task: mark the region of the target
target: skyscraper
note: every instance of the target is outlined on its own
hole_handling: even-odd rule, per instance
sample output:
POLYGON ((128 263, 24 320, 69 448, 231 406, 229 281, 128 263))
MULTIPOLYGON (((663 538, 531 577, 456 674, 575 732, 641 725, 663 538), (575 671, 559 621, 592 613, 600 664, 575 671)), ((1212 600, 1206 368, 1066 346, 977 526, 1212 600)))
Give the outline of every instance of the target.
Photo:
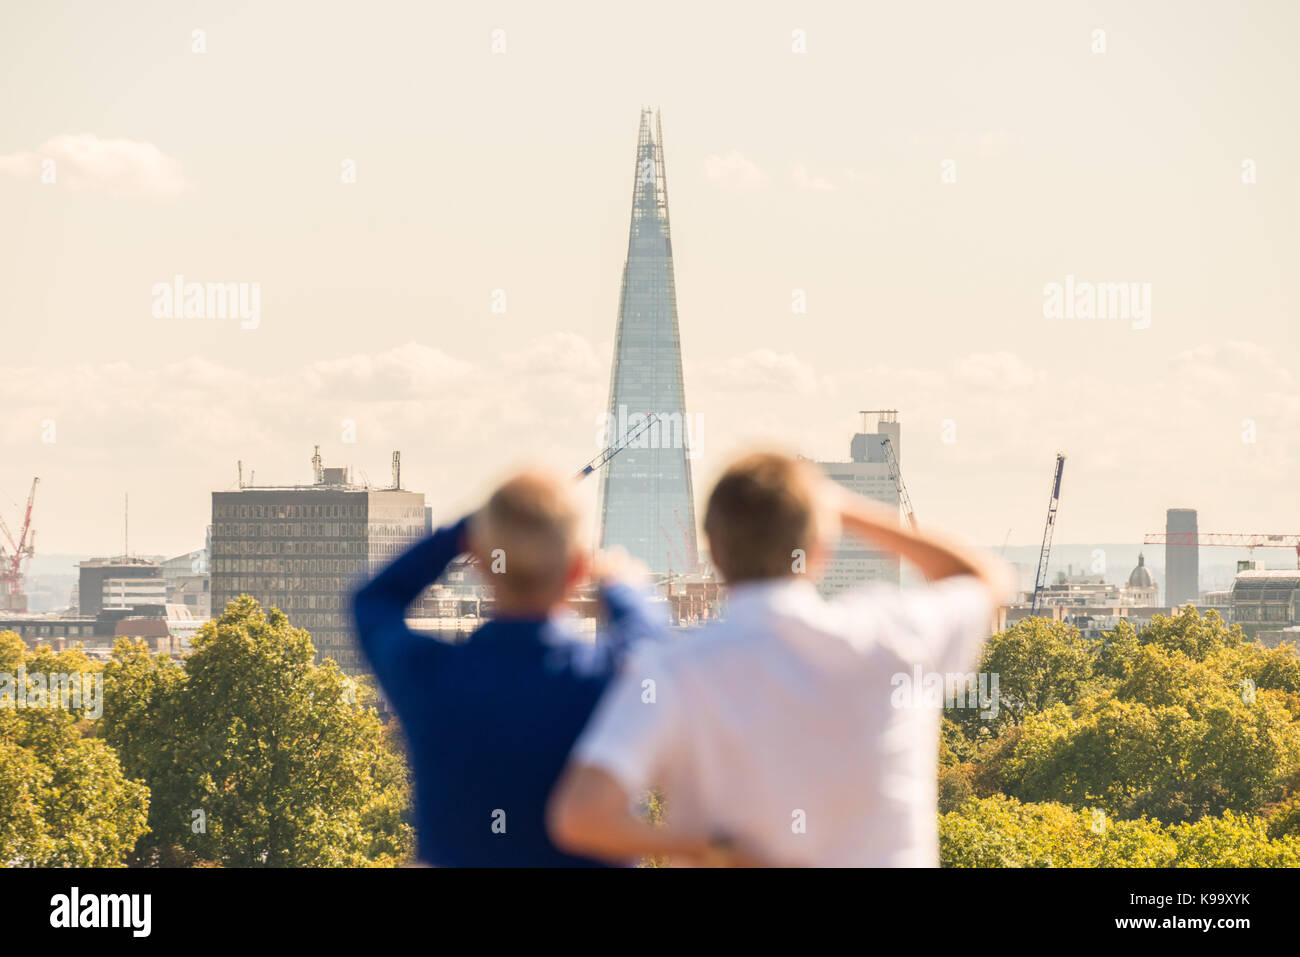
POLYGON ((1198 598, 1199 549, 1197 543, 1197 513, 1195 509, 1173 508, 1167 510, 1165 568, 1166 580, 1165 585, 1166 603, 1171 607, 1179 607, 1198 598))
MULTIPOLYGON (((901 428, 896 411, 880 412, 875 432, 868 432, 864 417, 863 431, 854 435, 850 444, 850 461, 816 463, 829 478, 852 492, 880 501, 897 509, 900 503, 898 488, 891 474, 882 443, 888 437, 897 459, 901 457, 901 428)), ((829 559, 818 589, 827 597, 836 595, 867 582, 878 581, 897 585, 900 581, 900 562, 897 556, 889 555, 874 549, 857 537, 846 535, 841 538, 829 559)))
POLYGON ((244 593, 256 598, 265 610, 273 606, 285 612, 292 625, 309 630, 320 658, 332 657, 346 674, 354 675, 366 673, 353 637, 349 606, 351 594, 360 582, 421 536, 425 521, 424 495, 398 488, 378 489, 350 483, 346 468, 318 468, 311 486, 248 487, 212 493, 211 584, 211 612, 220 617, 228 603, 244 593))
POLYGON ((643 108, 640 119, 629 240, 621 291, 606 433, 607 445, 619 444, 652 416, 650 427, 639 432, 602 472, 600 491, 601 547, 621 546, 657 574, 697 572, 698 554, 690 458, 691 424, 686 414, 661 126, 658 114, 643 108))

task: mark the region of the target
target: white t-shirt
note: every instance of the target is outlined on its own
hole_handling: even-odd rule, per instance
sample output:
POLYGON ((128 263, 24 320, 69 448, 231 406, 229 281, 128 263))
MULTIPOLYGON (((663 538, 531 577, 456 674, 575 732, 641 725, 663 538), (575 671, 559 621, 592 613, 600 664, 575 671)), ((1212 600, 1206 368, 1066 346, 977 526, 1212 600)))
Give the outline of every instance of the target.
POLYGON ((913 590, 875 584, 831 602, 822 598, 808 579, 783 579, 732 588, 727 619, 671 645, 647 648, 630 659, 603 699, 574 751, 575 761, 604 769, 637 798, 652 786, 662 787, 670 822, 694 832, 729 836, 774 864, 813 866, 938 866, 936 808, 938 737, 942 710, 936 694, 927 699, 916 683, 968 672, 990 631, 992 604, 985 586, 965 575, 913 590))

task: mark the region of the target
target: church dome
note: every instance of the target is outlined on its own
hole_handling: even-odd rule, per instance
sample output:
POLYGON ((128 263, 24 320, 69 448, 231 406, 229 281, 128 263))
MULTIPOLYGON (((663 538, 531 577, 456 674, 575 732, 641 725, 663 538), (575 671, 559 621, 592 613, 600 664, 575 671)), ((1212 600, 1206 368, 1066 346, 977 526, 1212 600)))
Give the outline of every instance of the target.
POLYGON ((1150 588, 1154 585, 1149 571, 1145 568, 1144 557, 1140 552, 1137 566, 1132 571, 1128 579, 1127 586, 1134 589, 1141 588, 1150 588))

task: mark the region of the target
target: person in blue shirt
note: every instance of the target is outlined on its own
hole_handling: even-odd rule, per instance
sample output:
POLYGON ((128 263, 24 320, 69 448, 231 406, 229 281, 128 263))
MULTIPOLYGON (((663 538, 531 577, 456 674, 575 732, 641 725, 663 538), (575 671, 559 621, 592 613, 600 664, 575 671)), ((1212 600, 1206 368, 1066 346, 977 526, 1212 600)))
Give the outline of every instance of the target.
POLYGON ((594 645, 576 640, 558 616, 567 597, 590 573, 572 482, 532 470, 514 476, 495 491, 482 509, 416 543, 355 594, 352 607, 360 644, 405 733, 414 777, 417 852, 420 862, 436 866, 602 866, 598 860, 563 852, 550 841, 544 819, 547 800, 573 745, 629 647, 659 631, 639 590, 610 571, 601 576, 600 594, 606 613, 605 635, 594 645), (405 623, 406 609, 458 554, 470 553, 495 591, 496 614, 460 645, 414 634, 405 623))

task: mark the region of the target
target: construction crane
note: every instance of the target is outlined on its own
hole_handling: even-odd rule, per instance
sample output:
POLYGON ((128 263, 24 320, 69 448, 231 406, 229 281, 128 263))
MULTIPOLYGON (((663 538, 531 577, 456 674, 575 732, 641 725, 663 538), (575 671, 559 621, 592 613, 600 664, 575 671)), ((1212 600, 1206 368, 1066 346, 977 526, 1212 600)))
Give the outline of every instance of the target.
POLYGON ((1058 509, 1065 454, 1057 452, 1056 462, 1048 513, 1036 576, 1031 613, 1037 614, 1040 606, 1041 594, 1045 586, 1051 546, 1058 509))
POLYGON ((1149 533, 1144 536, 1143 544, 1156 545, 1194 546, 1215 546, 1253 549, 1257 547, 1269 547, 1294 548, 1297 556, 1297 568, 1300 568, 1300 534, 1207 533, 1176 532, 1174 533, 1149 533))
POLYGON ((601 468, 621 451, 629 446, 633 440, 649 429, 658 418, 656 413, 648 413, 644 422, 625 434, 622 439, 604 450, 576 473, 575 479, 579 481, 601 468))
MULTIPOLYGON (((626 433, 621 440, 605 449, 577 472, 575 476, 575 481, 581 481, 594 472, 600 469, 621 451, 629 446, 632 441, 646 431, 659 417, 654 413, 648 413, 645 421, 626 433)), ((395 482, 398 474, 397 470, 399 459, 394 459, 395 474, 395 482)), ((471 557, 468 564, 477 564, 477 559, 471 557)), ((663 530, 666 537, 667 532, 663 530)))
POLYGON ((895 484, 904 513, 913 532, 918 528, 911 501, 904 484, 899 466, 890 438, 886 436, 881 441, 881 446, 883 450, 891 478, 895 484))
POLYGON ((34 555, 35 531, 31 526, 32 513, 39 477, 34 477, 30 490, 19 535, 15 537, 0 517, 0 531, 11 550, 7 555, 4 548, 4 542, 0 542, 0 585, 4 586, 0 596, 9 610, 26 611, 26 604, 23 589, 23 562, 34 555))
POLYGON ((661 522, 660 529, 665 539, 667 546, 667 556, 670 570, 669 574, 672 575, 671 569, 675 560, 679 560, 683 568, 686 564, 685 561, 676 550, 676 548, 666 527, 661 522))

